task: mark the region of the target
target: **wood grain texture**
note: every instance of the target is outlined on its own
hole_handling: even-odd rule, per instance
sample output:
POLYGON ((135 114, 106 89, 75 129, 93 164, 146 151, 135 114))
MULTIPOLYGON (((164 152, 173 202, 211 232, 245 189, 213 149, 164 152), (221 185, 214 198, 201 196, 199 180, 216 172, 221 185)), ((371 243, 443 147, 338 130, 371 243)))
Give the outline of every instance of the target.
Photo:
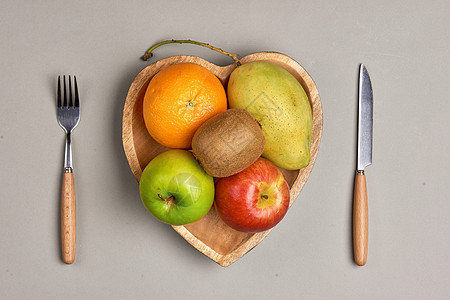
POLYGON ((71 264, 75 261, 76 241, 76 204, 75 191, 74 178, 73 173, 63 173, 63 181, 61 203, 61 232, 62 254, 63 261, 67 264, 71 264))
MULTIPOLYGON (((160 70, 170 65, 189 62, 196 63, 206 68, 216 75, 226 87, 229 76, 236 67, 235 63, 224 67, 215 65, 201 58, 193 56, 174 56, 156 62, 143 69, 137 76, 130 87, 126 100, 123 112, 122 136, 124 150, 134 176, 139 181, 144 168, 154 157, 169 149, 157 143, 148 133, 145 126, 142 113, 142 105, 145 92, 151 78, 160 70)), ((190 225, 172 227, 195 248, 222 266, 226 267, 240 258, 257 245, 269 234, 271 230, 258 233, 246 233, 237 231, 229 227, 220 219, 213 206, 206 216, 190 225)), ((293 59, 281 53, 269 52, 259 52, 244 57, 240 60, 242 64, 260 60, 272 62, 286 69, 298 80, 305 90, 309 98, 313 117, 311 146, 310 153, 311 159, 308 166, 300 170, 281 170, 287 180, 290 187, 290 206, 293 204, 307 180, 315 163, 322 133, 322 107, 315 83, 306 71, 293 59)))
POLYGON ((368 242, 368 204, 367 193, 366 180, 365 175, 357 174, 355 178, 354 192, 353 213, 353 237, 354 255, 354 259, 357 265, 361 266, 365 265, 367 260, 368 242))

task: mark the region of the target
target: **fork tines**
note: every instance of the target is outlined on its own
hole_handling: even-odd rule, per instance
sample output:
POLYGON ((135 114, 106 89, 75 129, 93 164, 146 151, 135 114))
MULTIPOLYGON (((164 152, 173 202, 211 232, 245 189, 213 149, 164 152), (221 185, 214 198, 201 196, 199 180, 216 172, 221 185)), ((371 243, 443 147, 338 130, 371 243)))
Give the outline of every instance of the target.
POLYGON ((58 85, 57 106, 60 107, 67 107, 65 108, 74 107, 79 107, 79 100, 78 89, 77 85, 76 76, 72 76, 74 77, 74 94, 73 96, 72 89, 72 82, 70 74, 68 77, 68 90, 69 98, 67 102, 66 80, 65 75, 63 77, 63 102, 62 104, 61 97, 61 76, 58 76, 58 85), (73 98, 74 96, 74 100, 73 102, 73 98))

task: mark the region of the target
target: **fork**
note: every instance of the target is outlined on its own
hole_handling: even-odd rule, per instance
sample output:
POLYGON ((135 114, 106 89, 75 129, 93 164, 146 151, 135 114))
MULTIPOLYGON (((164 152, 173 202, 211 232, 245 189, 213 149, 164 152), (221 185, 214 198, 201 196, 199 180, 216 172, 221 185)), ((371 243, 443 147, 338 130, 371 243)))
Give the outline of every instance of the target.
POLYGON ((75 189, 72 163, 71 134, 73 130, 78 124, 80 116, 79 98, 76 78, 74 75, 74 93, 72 93, 72 88, 71 77, 69 74, 68 83, 68 93, 66 89, 66 76, 63 76, 63 94, 61 90, 61 79, 58 75, 57 110, 57 119, 59 124, 64 130, 66 134, 65 155, 65 161, 62 186, 61 209, 61 235, 62 255, 63 261, 67 264, 72 264, 75 258, 76 240, 76 212, 75 189))

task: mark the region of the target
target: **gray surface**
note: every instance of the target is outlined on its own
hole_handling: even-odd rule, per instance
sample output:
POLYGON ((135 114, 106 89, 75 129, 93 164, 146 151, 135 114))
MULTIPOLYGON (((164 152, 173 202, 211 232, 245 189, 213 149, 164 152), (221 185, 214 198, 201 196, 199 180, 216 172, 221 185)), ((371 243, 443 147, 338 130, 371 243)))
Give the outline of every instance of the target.
MULTIPOLYGON (((4 299, 181 299, 450 299, 449 145, 449 17, 449 1, 371 1, 363 4, 359 1, 286 1, 281 4, 274 1, 177 1, 79 1, 72 3, 57 1, 4 1, 0 2, 0 185, 0 291, 4 299), (139 60, 140 55, 153 43, 170 38, 189 38, 203 41, 243 55, 264 50, 274 50, 290 55, 306 68, 317 84, 323 105, 324 126, 318 159, 306 186, 282 223, 256 248, 230 267, 222 268, 190 246, 169 227, 152 218, 140 202, 137 185, 128 167, 121 143, 121 115, 128 88, 134 78, 147 64, 139 60), (65 73, 77 74, 82 104, 81 120, 73 135, 78 222, 77 258, 74 265, 66 266, 61 262, 59 242, 59 202, 64 136, 56 121, 55 98, 56 76, 65 73), (369 194, 369 252, 367 265, 361 268, 353 264, 351 242, 351 205, 356 153, 357 80, 359 63, 364 63, 369 70, 374 90, 374 142, 373 165, 366 169, 369 194)), ((223 65, 230 63, 230 59, 203 48, 187 45, 171 45, 157 50, 154 60, 177 54, 194 54, 223 65)))

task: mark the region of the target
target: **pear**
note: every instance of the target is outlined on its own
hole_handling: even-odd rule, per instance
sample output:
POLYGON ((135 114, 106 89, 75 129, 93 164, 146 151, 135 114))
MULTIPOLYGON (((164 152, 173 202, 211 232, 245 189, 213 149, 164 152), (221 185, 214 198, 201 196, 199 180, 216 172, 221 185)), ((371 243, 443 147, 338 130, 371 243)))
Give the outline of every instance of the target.
POLYGON ((312 115, 310 103, 308 97, 300 83, 286 70, 276 64, 265 61, 255 61, 238 66, 230 75, 227 90, 230 108, 241 108, 246 110, 260 123, 265 139, 265 146, 262 156, 268 159, 281 168, 292 170, 304 168, 310 163, 310 144, 312 132, 312 115))

